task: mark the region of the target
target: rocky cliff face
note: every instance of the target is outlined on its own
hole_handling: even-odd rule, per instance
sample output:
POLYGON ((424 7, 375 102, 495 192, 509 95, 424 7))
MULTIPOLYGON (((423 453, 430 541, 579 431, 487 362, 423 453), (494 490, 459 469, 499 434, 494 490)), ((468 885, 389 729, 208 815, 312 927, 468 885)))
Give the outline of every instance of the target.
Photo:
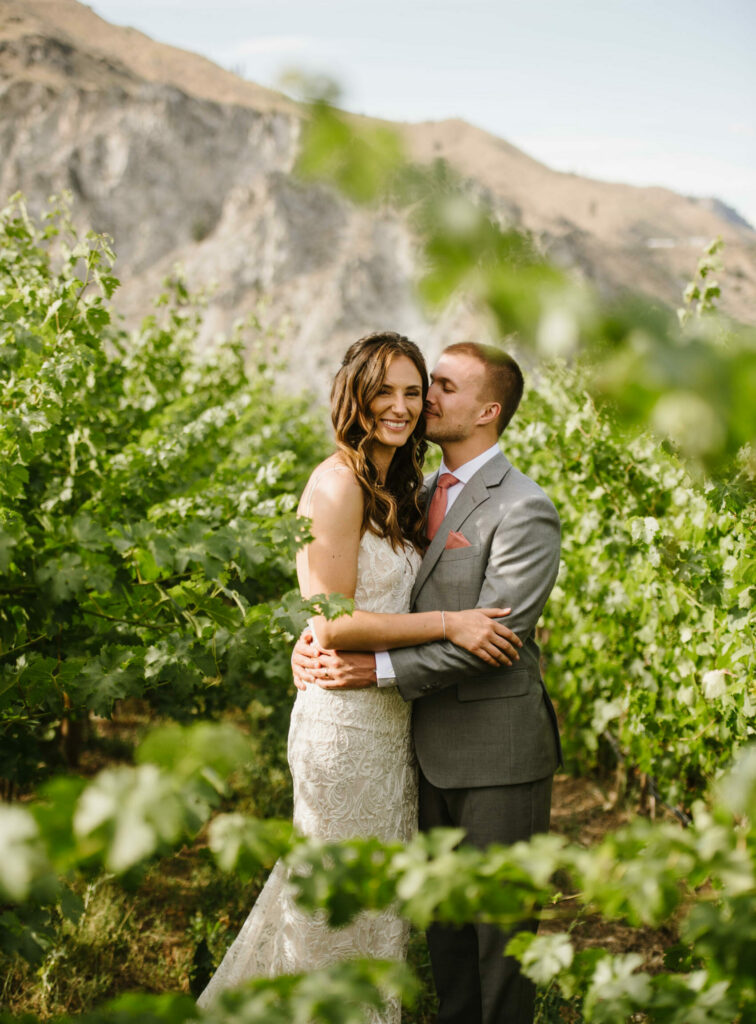
MULTIPOLYGON (((139 276, 164 257, 189 243, 196 243, 210 236, 221 221, 227 197, 236 187, 252 185, 272 173, 287 174, 294 151, 297 123, 289 116, 223 105, 193 98, 172 87, 147 83, 129 93, 116 87, 103 91, 70 87, 58 92, 43 84, 13 83, 5 91, 2 104, 0 189, 6 194, 21 188, 36 207, 49 193, 65 188, 72 190, 78 216, 99 231, 106 231, 116 238, 119 256, 132 275, 139 276)), ((41 40, 34 50, 43 58, 57 49, 41 40)))
POLYGON ((291 175, 301 121, 292 109, 218 101, 138 76, 121 62, 92 53, 53 25, 30 31, 26 16, 13 23, 18 32, 0 43, 4 79, 0 88, 0 190, 3 200, 18 189, 25 193, 33 210, 40 211, 51 193, 72 190, 76 222, 114 236, 122 285, 115 299, 128 322, 136 323, 148 312, 165 276, 181 264, 191 286, 211 290, 204 330, 206 341, 265 304, 263 321, 279 327, 278 351, 292 362, 291 376, 323 393, 346 345, 368 330, 394 327, 427 343, 430 330, 412 295, 412 252, 408 233, 395 213, 359 210, 327 188, 303 185, 291 175))
MULTIPOLYGON (((281 324, 280 352, 292 362, 291 376, 323 393, 345 345, 370 329, 391 328, 410 334, 433 356, 443 343, 486 331, 461 301, 431 325, 412 296, 413 250, 410 233, 396 212, 359 209, 323 187, 304 185, 291 176, 299 130, 298 110, 289 100, 230 75, 201 58, 156 43, 133 31, 108 25, 76 1, 6 0, 0 13, 0 198, 22 189, 37 210, 51 193, 67 188, 73 192, 76 221, 114 236, 122 285, 117 301, 128 321, 139 321, 175 263, 181 263, 192 287, 213 283, 204 337, 224 332, 266 300, 265 320, 281 324)), ((722 281, 729 312, 749 320, 756 308, 756 232, 724 215, 716 204, 700 204, 660 189, 636 189, 557 174, 507 144, 459 121, 433 125, 401 126, 413 155, 420 160, 443 156, 487 196, 504 218, 534 231, 549 252, 608 290, 631 286, 674 304, 695 266, 701 242, 720 233, 726 238, 729 276, 722 281)))

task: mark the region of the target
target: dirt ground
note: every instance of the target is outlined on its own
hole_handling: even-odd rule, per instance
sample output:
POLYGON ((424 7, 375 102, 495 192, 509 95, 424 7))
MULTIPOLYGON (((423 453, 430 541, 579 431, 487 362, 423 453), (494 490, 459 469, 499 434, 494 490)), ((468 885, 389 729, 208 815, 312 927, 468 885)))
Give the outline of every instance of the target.
MULTIPOLYGON (((569 841, 588 846, 596 845, 607 834, 630 822, 637 814, 631 801, 617 802, 616 794, 609 783, 603 784, 591 778, 575 778, 565 775, 556 775, 554 783, 551 823, 552 831, 565 836, 569 841)), ((615 954, 635 952, 643 956, 645 969, 654 972, 662 969, 665 951, 678 940, 673 924, 662 929, 638 928, 618 922, 607 922, 597 915, 581 915, 571 932, 573 941, 581 948, 600 946, 615 954)), ((564 929, 564 921, 557 924, 541 923, 540 932, 545 933, 564 929)))

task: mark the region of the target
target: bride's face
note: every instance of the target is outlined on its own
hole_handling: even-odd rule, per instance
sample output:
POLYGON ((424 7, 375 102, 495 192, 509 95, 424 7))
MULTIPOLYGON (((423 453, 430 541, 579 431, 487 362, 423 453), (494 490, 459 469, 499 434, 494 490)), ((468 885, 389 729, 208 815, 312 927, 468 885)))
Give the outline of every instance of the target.
POLYGON ((416 366, 407 356, 396 355, 388 366, 384 381, 378 394, 369 405, 369 410, 376 423, 375 442, 383 446, 394 448, 400 447, 406 443, 415 427, 423 409, 422 379, 416 366))

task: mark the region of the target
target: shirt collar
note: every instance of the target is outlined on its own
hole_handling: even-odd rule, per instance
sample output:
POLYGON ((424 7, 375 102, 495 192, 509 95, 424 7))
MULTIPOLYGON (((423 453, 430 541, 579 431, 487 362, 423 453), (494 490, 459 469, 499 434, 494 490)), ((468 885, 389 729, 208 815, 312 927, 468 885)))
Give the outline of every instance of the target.
MULTIPOLYGON (((455 470, 453 474, 461 483, 467 483, 478 470, 501 451, 497 442, 490 448, 462 465, 455 470)), ((438 474, 451 472, 446 465, 443 459, 438 474)))

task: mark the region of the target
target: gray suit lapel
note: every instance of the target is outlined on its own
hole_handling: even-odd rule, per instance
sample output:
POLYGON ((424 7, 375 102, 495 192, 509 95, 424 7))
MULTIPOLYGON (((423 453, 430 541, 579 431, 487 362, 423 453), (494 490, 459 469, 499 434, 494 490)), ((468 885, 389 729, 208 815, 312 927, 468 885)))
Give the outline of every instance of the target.
POLYGON ((430 501, 435 490, 440 470, 437 470, 423 479, 423 499, 425 503, 426 511, 427 511, 430 501))
MULTIPOLYGON (((413 589, 412 596, 413 601, 436 564, 445 547, 449 532, 456 530, 479 505, 488 499, 490 488, 498 486, 512 466, 503 454, 499 453, 491 459, 469 480, 445 517, 424 555, 413 589)), ((438 474, 436 473, 427 482, 429 495, 432 496, 438 474)))

